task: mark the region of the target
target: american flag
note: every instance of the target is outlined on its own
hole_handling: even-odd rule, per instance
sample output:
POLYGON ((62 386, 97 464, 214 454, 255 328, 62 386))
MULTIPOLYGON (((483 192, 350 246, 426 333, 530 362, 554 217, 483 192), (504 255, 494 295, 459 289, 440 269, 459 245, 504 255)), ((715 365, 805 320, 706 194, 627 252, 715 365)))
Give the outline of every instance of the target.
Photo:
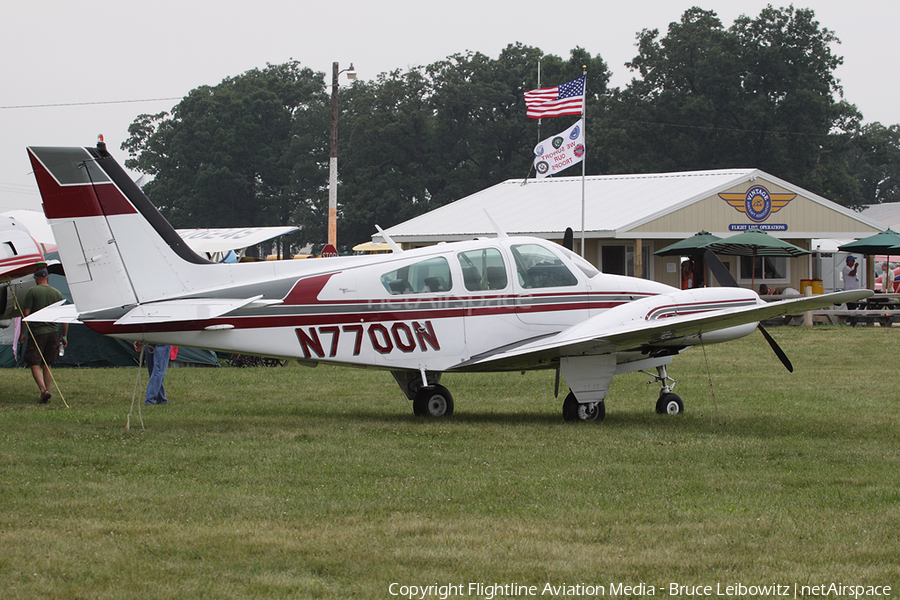
POLYGON ((566 115, 578 115, 582 114, 584 106, 585 74, 579 78, 555 87, 531 90, 525 92, 525 98, 527 109, 527 117, 536 119, 566 115))

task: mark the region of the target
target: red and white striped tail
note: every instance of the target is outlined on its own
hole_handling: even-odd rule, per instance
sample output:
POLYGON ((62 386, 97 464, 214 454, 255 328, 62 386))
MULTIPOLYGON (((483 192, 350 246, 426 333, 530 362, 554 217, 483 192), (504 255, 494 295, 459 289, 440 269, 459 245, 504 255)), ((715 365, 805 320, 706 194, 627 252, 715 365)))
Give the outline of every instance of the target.
POLYGON ((101 144, 96 148, 64 147, 29 147, 28 152, 43 201, 43 209, 55 237, 74 303, 82 313, 184 295, 189 291, 187 283, 205 260, 192 252, 101 144))

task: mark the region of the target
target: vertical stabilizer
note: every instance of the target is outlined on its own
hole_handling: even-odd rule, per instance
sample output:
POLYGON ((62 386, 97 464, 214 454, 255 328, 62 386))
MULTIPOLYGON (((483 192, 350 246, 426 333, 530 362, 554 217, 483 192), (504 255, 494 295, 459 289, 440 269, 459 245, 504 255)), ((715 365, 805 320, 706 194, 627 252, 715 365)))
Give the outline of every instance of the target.
POLYGON ((207 261, 195 255, 100 144, 97 148, 59 147, 29 147, 28 152, 42 197, 44 213, 53 230, 75 304, 81 312, 131 305, 152 300, 186 294, 190 270, 207 261), (129 265, 141 265, 139 271, 129 265))

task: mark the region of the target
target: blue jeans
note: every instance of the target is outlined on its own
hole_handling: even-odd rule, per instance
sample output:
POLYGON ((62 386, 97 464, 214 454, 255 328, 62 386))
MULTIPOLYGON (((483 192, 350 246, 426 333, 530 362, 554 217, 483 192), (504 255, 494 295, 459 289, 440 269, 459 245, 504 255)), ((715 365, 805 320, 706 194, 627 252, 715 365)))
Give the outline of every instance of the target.
POLYGON ((167 399, 163 383, 170 359, 170 345, 144 344, 145 358, 149 374, 149 380, 147 386, 145 400, 145 404, 163 404, 167 403, 167 399))

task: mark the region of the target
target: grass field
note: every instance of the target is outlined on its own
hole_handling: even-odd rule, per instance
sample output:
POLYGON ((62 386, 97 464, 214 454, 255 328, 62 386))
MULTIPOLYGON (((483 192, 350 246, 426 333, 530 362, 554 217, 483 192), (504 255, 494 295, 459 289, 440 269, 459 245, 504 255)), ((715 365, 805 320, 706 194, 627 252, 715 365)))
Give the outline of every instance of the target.
POLYGON ((446 375, 442 381, 454 394, 457 413, 445 421, 416 418, 389 373, 330 367, 172 369, 166 379, 169 407, 142 407, 144 430, 136 406, 127 432, 125 428, 138 369, 58 369, 56 375, 70 409, 55 395, 49 406, 37 405, 37 388, 26 370, 2 370, 0 389, 0 574, 5 598, 392 598, 412 593, 398 586, 465 585, 454 597, 490 598, 489 588, 468 588, 469 583, 534 585, 540 597, 613 597, 617 585, 645 585, 631 592, 669 596, 670 585, 789 585, 892 585, 891 598, 900 595, 900 404, 897 359, 900 329, 815 327, 771 330, 792 359, 797 372, 788 375, 758 333, 737 342, 688 351, 670 369, 687 409, 683 416, 659 416, 653 411, 658 387, 640 373, 616 377, 607 400, 607 419, 601 423, 563 423, 551 373, 446 375), (600 586, 589 594, 557 586, 600 586), (541 594, 549 583, 561 594, 541 594))

